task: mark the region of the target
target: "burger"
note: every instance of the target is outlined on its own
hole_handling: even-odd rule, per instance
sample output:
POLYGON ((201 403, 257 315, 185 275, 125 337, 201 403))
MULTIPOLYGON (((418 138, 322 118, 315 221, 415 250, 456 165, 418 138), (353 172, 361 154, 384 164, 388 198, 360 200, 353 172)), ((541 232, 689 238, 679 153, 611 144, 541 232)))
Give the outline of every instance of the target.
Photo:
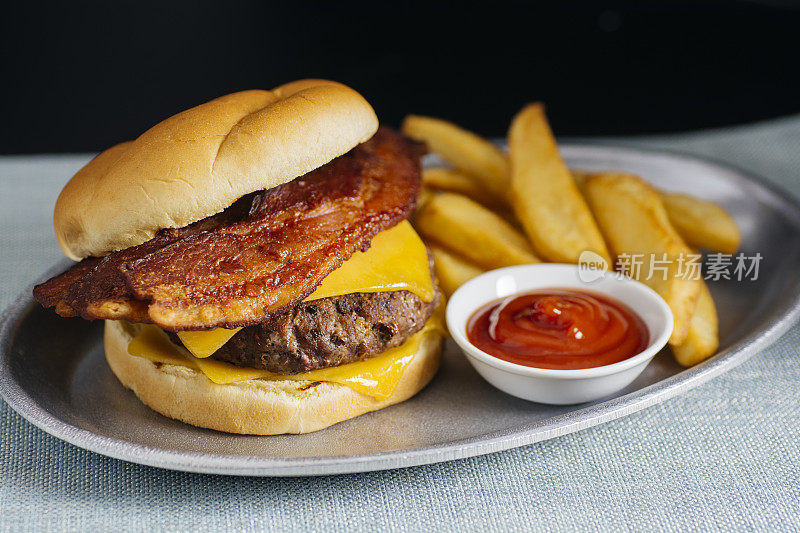
POLYGON ((306 433, 403 401, 425 388, 438 369, 442 340, 439 292, 433 279, 428 251, 408 221, 418 197, 423 147, 389 128, 380 127, 373 109, 361 95, 345 85, 325 80, 300 80, 269 90, 249 90, 220 97, 161 121, 136 139, 112 147, 98 155, 69 180, 57 200, 54 212, 55 233, 65 254, 78 262, 71 269, 33 288, 35 299, 61 316, 104 321, 105 356, 115 376, 145 404, 161 414, 200 427, 241 434, 306 433))

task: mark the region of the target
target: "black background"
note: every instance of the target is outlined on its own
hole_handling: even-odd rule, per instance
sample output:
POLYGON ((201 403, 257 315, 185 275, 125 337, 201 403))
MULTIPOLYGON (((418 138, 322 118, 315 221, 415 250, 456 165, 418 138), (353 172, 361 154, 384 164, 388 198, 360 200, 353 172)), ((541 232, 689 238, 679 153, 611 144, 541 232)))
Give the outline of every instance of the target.
POLYGON ((486 135, 503 135, 513 112, 530 100, 546 101, 555 131, 562 135, 628 134, 687 130, 746 122, 800 111, 800 9, 793 4, 740 2, 462 2, 458 3, 298 2, 72 2, 48 4, 37 2, 2 16, 2 153, 93 151, 136 136, 160 119, 224 93, 247 88, 267 88, 301 77, 324 77, 348 83, 367 97, 383 122, 396 125, 407 112, 447 117, 486 135))

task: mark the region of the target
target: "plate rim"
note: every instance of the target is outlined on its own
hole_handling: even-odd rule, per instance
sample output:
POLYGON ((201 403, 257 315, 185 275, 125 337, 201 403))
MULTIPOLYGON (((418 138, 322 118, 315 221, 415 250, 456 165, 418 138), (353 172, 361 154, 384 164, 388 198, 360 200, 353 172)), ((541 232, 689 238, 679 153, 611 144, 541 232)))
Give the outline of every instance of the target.
MULTIPOLYGON (((558 437, 626 416, 681 394, 739 365, 770 344, 789 329, 800 317, 800 280, 795 284, 782 307, 774 309, 755 326, 753 332, 706 361, 660 381, 624 395, 537 422, 479 436, 411 449, 343 456, 277 458, 174 451, 135 443, 101 435, 65 422, 42 407, 12 378, 9 345, 22 318, 36 305, 31 296, 32 286, 59 272, 71 262, 61 261, 27 286, 0 316, 0 395, 15 412, 43 431, 70 444, 89 451, 128 462, 186 472, 248 476, 312 476, 377 471, 431 464, 499 452, 558 437)), ((559 146, 563 153, 597 150, 623 153, 627 155, 663 156, 719 167, 735 175, 737 181, 750 182, 768 193, 761 199, 792 221, 800 229, 800 202, 795 196, 752 172, 713 158, 654 148, 642 148, 582 140, 578 142, 566 142, 559 146)))

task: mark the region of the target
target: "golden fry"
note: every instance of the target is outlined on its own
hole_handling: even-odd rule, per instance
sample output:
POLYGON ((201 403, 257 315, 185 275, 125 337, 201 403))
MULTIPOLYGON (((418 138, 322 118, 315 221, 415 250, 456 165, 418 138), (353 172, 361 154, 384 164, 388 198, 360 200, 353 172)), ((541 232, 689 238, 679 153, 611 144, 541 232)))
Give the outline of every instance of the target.
MULTIPOLYGON (((517 231, 521 232, 523 231, 521 226, 510 207, 500 207, 489 205, 486 202, 482 203, 478 200, 473 198, 469 198, 489 209, 504 220, 517 231)), ((421 209, 422 204, 435 195, 441 194, 444 192, 456 192, 454 191, 446 191, 439 189, 432 188, 428 186, 424 186, 421 190, 418 201, 417 210, 421 209)), ((459 194, 469 197, 469 196, 462 193, 455 193, 459 194)))
POLYGON ((440 287, 448 298, 451 296, 459 286, 484 272, 482 268, 455 254, 438 246, 434 245, 429 247, 434 257, 435 273, 440 287))
POLYGON ((491 269, 514 265, 535 263, 539 261, 524 236, 497 214, 464 196, 453 193, 439 193, 430 197, 415 217, 415 225, 423 237, 447 247, 486 269, 491 269))
POLYGON ((516 214, 537 252, 548 261, 567 263, 577 263, 581 253, 585 251, 595 252, 610 262, 610 258, 606 245, 586 203, 561 157, 541 104, 529 104, 514 117, 508 135, 511 178, 511 202, 516 214))
POLYGON ((729 213, 715 203, 685 194, 661 192, 661 197, 671 222, 687 243, 693 246, 707 249, 716 252, 732 254, 739 248, 741 241, 740 231, 736 223, 729 213))
POLYGON ((501 202, 505 199, 508 187, 508 163, 505 156, 497 146, 485 139, 454 124, 444 120, 424 116, 408 115, 402 123, 402 132, 412 138, 425 142, 431 151, 437 154, 454 166, 474 177, 496 201, 501 202))
MULTIPOLYGON (((688 194, 678 193, 670 193, 658 191, 672 225, 688 245, 712 251, 731 254, 735 253, 741 242, 741 237, 739 229, 735 221, 725 209, 715 203, 688 194)), ((581 170, 572 169, 571 173, 580 190, 592 173, 581 170)))
POLYGON ((649 185, 634 175, 604 173, 590 176, 584 186, 584 193, 601 229, 618 261, 628 264, 627 273, 632 277, 648 285, 664 298, 672 311, 675 325, 669 342, 681 345, 688 336, 691 322, 702 286, 702 279, 693 279, 680 269, 686 265, 686 261, 693 253, 670 223, 665 209, 657 192, 649 185))
POLYGON ((462 194, 495 210, 503 209, 507 210, 507 203, 499 201, 490 193, 486 189, 476 178, 459 170, 444 168, 423 169, 422 178, 423 185, 428 188, 462 194))
POLYGON ((676 361, 683 366, 691 366, 703 361, 715 353, 719 345, 718 330, 718 319, 715 305, 707 285, 701 281, 701 290, 699 294, 695 311, 690 323, 687 338, 680 344, 671 346, 676 361))

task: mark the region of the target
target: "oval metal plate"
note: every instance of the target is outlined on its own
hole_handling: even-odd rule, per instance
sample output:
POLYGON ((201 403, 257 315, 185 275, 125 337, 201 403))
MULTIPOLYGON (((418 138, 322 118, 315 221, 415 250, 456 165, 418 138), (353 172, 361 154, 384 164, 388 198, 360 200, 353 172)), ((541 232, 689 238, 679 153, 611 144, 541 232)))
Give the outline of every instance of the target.
MULTIPOLYGON (((709 360, 688 370, 677 366, 668 352, 661 353, 632 385, 615 396, 589 404, 561 407, 532 404, 503 394, 482 381, 450 342, 440 372, 428 387, 408 402, 310 434, 264 437, 231 435, 196 428, 165 418, 145 407, 113 377, 102 354, 102 325, 58 317, 33 302, 28 288, 4 314, 0 331, 0 393, 17 412, 44 431, 82 448, 130 462, 192 472, 267 476, 336 474, 406 467, 490 453, 545 440, 621 417, 676 395, 734 367, 770 343, 793 323, 800 309, 800 207, 788 195, 743 172, 715 163, 677 154, 591 145, 564 145, 561 150, 570 166, 590 170, 617 169, 638 173, 664 190, 689 192, 719 202, 733 214, 743 231, 743 253, 762 253, 758 281, 721 281, 710 284, 720 313, 721 352, 709 360)), ((51 270, 42 280, 64 269, 66 263, 51 270)))

